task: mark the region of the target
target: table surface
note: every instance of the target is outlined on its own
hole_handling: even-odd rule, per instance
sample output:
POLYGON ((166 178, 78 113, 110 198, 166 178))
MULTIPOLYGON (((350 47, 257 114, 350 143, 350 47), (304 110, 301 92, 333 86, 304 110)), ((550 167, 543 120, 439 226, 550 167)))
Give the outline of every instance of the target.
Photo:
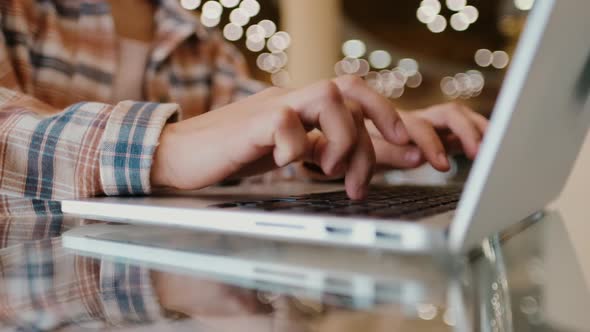
MULTIPOLYGON (((150 263, 150 258, 131 260, 113 255, 89 258, 87 253, 62 248, 61 233, 81 225, 98 222, 57 215, 37 216, 5 216, 0 219, 2 278, 0 282, 0 324, 7 329, 77 331, 84 329, 147 331, 476 331, 586 331, 590 325, 590 315, 585 314, 590 305, 590 296, 578 259, 559 211, 547 211, 542 219, 522 223, 502 234, 495 235, 482 242, 481 247, 468 257, 449 257, 435 253, 431 255, 402 255, 372 250, 327 247, 315 244, 291 243, 222 234, 189 232, 179 237, 184 241, 201 242, 183 253, 197 257, 209 257, 219 262, 231 254, 246 263, 280 266, 304 273, 288 284, 282 275, 276 282, 248 277, 241 271, 226 269, 224 273, 214 273, 207 267, 180 268, 175 264, 150 263), (107 310, 97 310, 105 315, 72 315, 68 313, 90 310, 71 288, 66 295, 60 294, 70 278, 78 283, 74 288, 83 287, 78 265, 59 263, 78 259, 90 259, 99 267, 115 264, 129 268, 141 268, 181 284, 174 296, 178 303, 188 303, 194 308, 189 315, 167 311, 157 320, 113 321, 107 310), (24 261, 43 262, 49 259, 57 262, 48 268, 41 265, 42 282, 24 261)), ((89 278, 99 280, 101 271, 98 267, 89 278)), ((126 286, 133 288, 133 280, 125 280, 126 286)), ((162 230, 162 234, 179 232, 162 230)))

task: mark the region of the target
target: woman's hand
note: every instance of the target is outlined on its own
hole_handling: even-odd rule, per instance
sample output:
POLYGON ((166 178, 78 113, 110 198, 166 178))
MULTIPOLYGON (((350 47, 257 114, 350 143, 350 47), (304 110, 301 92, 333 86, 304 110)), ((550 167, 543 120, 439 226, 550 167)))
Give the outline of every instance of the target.
POLYGON ((164 129, 154 159, 151 176, 152 184, 180 189, 200 189, 231 177, 259 174, 296 161, 305 161, 318 165, 327 176, 344 176, 346 191, 351 199, 361 199, 366 197, 368 184, 375 168, 413 168, 427 161, 441 171, 449 169, 447 154, 461 148, 469 157, 475 158, 488 121, 482 116, 463 106, 453 103, 435 106, 423 110, 398 113, 387 99, 370 89, 362 79, 352 76, 342 76, 330 81, 325 81, 297 90, 271 88, 241 101, 182 122, 167 125, 164 129))
POLYGON ((436 170, 445 171, 449 169, 448 154, 463 152, 470 158, 474 159, 479 150, 479 146, 488 126, 488 120, 484 117, 467 107, 457 103, 448 103, 430 107, 425 109, 408 112, 399 112, 411 138, 411 143, 404 145, 392 144, 384 139, 370 119, 365 121, 376 153, 376 160, 378 169, 390 169, 394 168, 401 169, 415 168, 426 162, 430 163, 436 170))
POLYGON ((152 167, 151 179, 154 186, 164 186, 182 189, 197 189, 211 185, 229 177, 257 174, 301 160, 317 164, 326 175, 344 175, 347 194, 354 200, 366 197, 368 185, 375 167, 375 152, 364 122, 364 118, 372 120, 374 134, 378 132, 382 141, 393 145, 407 145, 410 141, 410 136, 394 107, 387 99, 370 89, 362 79, 354 76, 343 76, 333 80, 321 82, 298 90, 272 88, 246 99, 185 121, 168 125, 164 128, 152 167))

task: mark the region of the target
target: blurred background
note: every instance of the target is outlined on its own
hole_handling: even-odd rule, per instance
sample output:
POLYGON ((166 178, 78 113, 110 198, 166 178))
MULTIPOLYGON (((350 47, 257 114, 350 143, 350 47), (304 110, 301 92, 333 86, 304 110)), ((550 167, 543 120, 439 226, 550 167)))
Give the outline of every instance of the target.
MULTIPOLYGON (((245 54, 254 77, 274 85, 295 87, 322 79, 344 74, 354 74, 364 77, 373 88, 392 99, 397 106, 403 109, 415 109, 442 102, 457 100, 489 117, 528 14, 536 0, 271 0, 181 0, 181 4, 188 10, 192 10, 205 25, 217 28, 245 54)), ((590 140, 588 138, 562 196, 551 207, 561 209, 579 255, 584 258, 586 277, 590 281, 590 243, 586 238, 590 228, 587 218, 586 201, 590 193, 590 140)), ((433 174, 431 170, 414 174, 415 178, 427 178, 433 174)))
MULTIPOLYGON (((534 5, 534 0, 310 0, 180 0, 183 6, 194 13, 205 26, 216 28, 246 56, 253 77, 277 86, 296 87, 341 75, 351 74, 363 77, 372 88, 392 100, 399 109, 412 110, 450 101, 459 101, 486 116, 490 115, 528 13, 534 5)), ((416 170, 389 172, 383 176, 391 183, 407 182, 429 184, 438 184, 465 180, 471 165, 469 160, 459 157, 451 160, 452 170, 443 175, 427 165, 416 170)))
POLYGON ((254 77, 275 85, 296 87, 321 79, 347 74, 363 76, 372 87, 393 100, 402 109, 421 108, 432 104, 458 99, 486 115, 490 113, 528 11, 532 8, 535 0, 362 0, 221 0, 217 1, 181 0, 182 6, 197 13, 204 25, 219 28, 226 39, 232 41, 247 57, 254 77))

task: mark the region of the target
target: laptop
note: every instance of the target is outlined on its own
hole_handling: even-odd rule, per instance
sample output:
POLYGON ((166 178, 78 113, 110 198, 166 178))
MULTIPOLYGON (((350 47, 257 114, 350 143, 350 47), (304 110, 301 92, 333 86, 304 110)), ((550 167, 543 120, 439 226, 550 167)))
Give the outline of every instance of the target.
POLYGON ((143 224, 163 225, 194 229, 230 232, 290 240, 319 242, 341 246, 357 246, 404 252, 439 251, 462 253, 479 245, 484 238, 529 217, 534 218, 547 204, 558 196, 564 186, 584 140, 590 121, 590 39, 585 36, 590 29, 590 2, 586 0, 537 0, 532 10, 496 104, 488 131, 466 183, 461 187, 432 187, 396 186, 371 188, 368 200, 361 202, 348 201, 343 192, 307 192, 294 196, 273 196, 251 193, 239 196, 228 194, 202 192, 131 198, 112 197, 62 201, 63 213, 104 220, 143 224))

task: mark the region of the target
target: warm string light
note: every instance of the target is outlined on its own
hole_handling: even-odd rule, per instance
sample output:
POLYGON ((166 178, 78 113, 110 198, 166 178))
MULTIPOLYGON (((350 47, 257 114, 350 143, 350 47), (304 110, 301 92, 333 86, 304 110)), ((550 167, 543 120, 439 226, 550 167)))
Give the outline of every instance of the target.
POLYGON ((368 60, 362 58, 367 52, 366 44, 362 41, 357 39, 352 39, 343 43, 342 48, 342 52, 345 56, 342 60, 336 63, 334 69, 337 76, 348 75, 354 75, 363 77, 369 86, 379 93, 389 98, 400 98, 404 93, 406 88, 418 88, 422 83, 423 78, 419 70, 419 66, 416 60, 410 58, 406 58, 399 60, 396 68, 388 69, 392 63, 392 57, 389 52, 382 50, 376 50, 369 53, 368 60), (371 71, 372 68, 381 71, 371 71))
POLYGON ((531 10, 534 4, 535 0, 514 0, 514 4, 516 8, 520 10, 525 11, 531 10))
POLYGON ((454 77, 448 76, 443 78, 440 84, 441 90, 445 96, 451 99, 455 99, 459 98, 466 99, 476 97, 480 95, 485 85, 485 80, 483 74, 476 70, 470 70, 465 73, 457 73, 454 77))
MULTIPOLYGON (((188 10, 194 10, 202 6, 201 23, 207 27, 216 27, 220 23, 224 8, 231 9, 229 16, 230 21, 223 29, 223 36, 230 41, 238 41, 245 35, 247 49, 253 52, 262 52, 257 59, 257 66, 262 70, 271 74, 271 80, 274 85, 285 86, 290 83, 290 75, 285 69, 289 58, 285 52, 292 42, 288 32, 278 31, 275 23, 266 19, 247 27, 253 17, 260 12, 260 3, 256 0, 210 0, 203 3, 199 0, 181 0, 181 5, 188 10), (269 52, 263 52, 266 47, 269 52)), ((341 48, 345 58, 335 65, 336 75, 361 75, 373 89, 390 98, 398 98, 402 96, 406 88, 417 88, 422 84, 423 78, 417 62, 412 59, 401 59, 396 68, 388 69, 392 62, 391 54, 383 50, 374 50, 368 54, 368 61, 361 58, 367 54, 367 47, 363 41, 353 39, 345 42, 341 48), (370 71, 372 67, 380 72, 370 71)), ((417 18, 435 33, 443 32, 449 24, 454 30, 463 31, 478 20, 479 14, 478 9, 467 4, 467 0, 445 0, 446 7, 455 12, 448 21, 440 13, 442 6, 439 0, 422 0, 417 12, 417 18)), ((484 76, 478 71, 472 70, 465 73, 460 73, 452 77, 444 77, 441 82, 441 90, 448 98, 471 98, 480 94, 485 84, 484 76)), ((475 53, 475 62, 482 67, 504 68, 510 63, 507 52, 482 49, 475 53)), ((522 10, 530 10, 535 0, 514 0, 516 7, 522 10)))
POLYGON ((223 36, 228 40, 234 42, 245 36, 247 49, 255 53, 262 52, 257 59, 257 66, 262 70, 271 74, 271 80, 274 85, 281 86, 287 86, 290 82, 290 74, 285 70, 288 60, 286 52, 291 43, 291 37, 287 32, 278 31, 275 23, 267 19, 262 20, 256 24, 248 26, 253 18, 259 14, 261 9, 260 3, 256 0, 210 0, 203 3, 199 0, 180 0, 181 6, 188 10, 195 10, 201 6, 201 24, 212 29, 220 24, 222 15, 225 9, 229 10, 229 23, 222 28, 223 36), (263 52, 266 48, 269 52, 263 52))
POLYGON ((508 53, 502 50, 498 50, 493 52, 487 49, 479 49, 475 54, 474 58, 477 65, 481 67, 487 67, 491 66, 497 69, 503 69, 507 67, 510 61, 508 53))
POLYGON ((432 33, 440 33, 446 30, 447 26, 450 25, 455 31, 464 31, 468 29, 470 25, 476 22, 479 17, 479 12, 477 8, 467 4, 467 0, 446 0, 445 4, 448 9, 455 12, 449 19, 449 20, 440 14, 442 9, 441 1, 437 0, 422 0, 416 14, 419 21, 425 24, 432 33))

